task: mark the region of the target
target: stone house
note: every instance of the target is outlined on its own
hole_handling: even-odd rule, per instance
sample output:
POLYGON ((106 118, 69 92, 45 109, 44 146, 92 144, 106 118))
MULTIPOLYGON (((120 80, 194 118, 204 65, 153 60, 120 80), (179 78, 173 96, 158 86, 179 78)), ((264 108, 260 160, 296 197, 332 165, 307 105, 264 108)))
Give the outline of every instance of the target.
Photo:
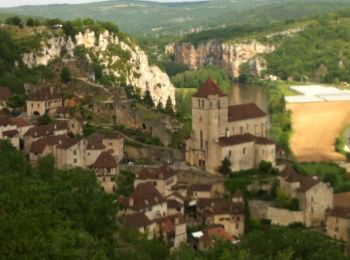
POLYGON ((65 135, 69 133, 68 128, 67 121, 56 121, 58 122, 54 122, 47 125, 38 126, 30 128, 24 135, 24 150, 27 154, 29 152, 31 145, 33 142, 41 138, 54 135, 65 135))
POLYGON ((94 133, 88 137, 85 141, 86 142, 85 147, 86 152, 85 153, 85 165, 90 166, 95 163, 98 157, 103 151, 107 151, 113 156, 118 164, 123 158, 124 150, 124 141, 122 136, 116 133, 111 134, 107 135, 99 133, 94 133))
POLYGON ((257 167, 260 161, 269 161, 275 164, 276 152, 275 144, 267 138, 269 126, 270 126, 269 115, 264 112, 253 103, 228 106, 228 98, 212 80, 208 79, 198 90, 192 97, 192 130, 191 137, 186 142, 186 162, 191 165, 199 167, 211 173, 216 173, 223 159, 227 158, 232 162, 232 171, 237 171, 257 167))
POLYGON ((27 112, 28 117, 35 116, 41 116, 47 113, 55 113, 58 108, 62 107, 63 101, 62 97, 58 94, 54 92, 52 88, 43 88, 38 90, 29 96, 26 102, 27 112))
POLYGON ((184 203, 182 203, 174 199, 167 199, 167 206, 168 210, 167 215, 174 215, 179 213, 184 214, 184 203))
POLYGON ((119 217, 118 216, 118 221, 126 227, 129 228, 134 229, 143 234, 147 235, 148 239, 152 239, 156 236, 157 230, 157 224, 153 221, 149 220, 145 213, 141 212, 142 213, 135 213, 127 215, 123 215, 119 217))
POLYGON ((7 107, 7 103, 6 102, 9 97, 11 97, 12 93, 11 92, 8 88, 4 87, 0 87, 0 109, 5 108, 7 107))
POLYGON ((350 192, 344 192, 346 193, 335 194, 333 202, 334 202, 334 208, 328 212, 326 222, 326 234, 334 239, 341 240, 345 242, 349 242, 350 216, 350 192))
POLYGON ((83 141, 77 138, 66 138, 64 139, 59 141, 54 152, 54 154, 58 168, 59 168, 85 167, 84 158, 84 145, 83 141))
POLYGON ((314 176, 304 176, 300 175, 290 166, 286 166, 283 171, 279 174, 278 178, 279 182, 279 188, 284 192, 291 198, 297 198, 299 201, 300 210, 303 212, 304 218, 304 225, 308 227, 313 227, 322 226, 325 224, 326 216, 327 211, 333 208, 333 188, 329 184, 319 181, 318 177, 314 176))
POLYGON ((94 163, 91 167, 95 172, 97 179, 103 190, 109 193, 111 193, 115 191, 116 187, 116 177, 118 173, 118 165, 116 161, 112 155, 108 152, 104 151, 99 155, 94 163))
POLYGON ((198 200, 196 207, 198 220, 203 224, 208 225, 218 224, 223 226, 226 232, 231 236, 238 238, 244 234, 245 226, 245 209, 243 197, 241 193, 235 193, 232 200, 220 199, 202 199, 198 200))
POLYGON ((151 182, 154 186, 163 196, 167 196, 173 193, 172 187, 177 184, 177 173, 170 169, 169 167, 163 166, 164 167, 156 168, 157 169, 142 168, 138 173, 134 183, 135 188, 139 183, 151 182))
POLYGON ((8 140, 12 145, 18 149, 20 149, 20 141, 19 134, 17 126, 12 120, 10 117, 4 116, 6 117, 0 117, 0 139, 8 140))
POLYGON ((136 186, 130 197, 126 198, 127 197, 121 197, 120 202, 122 209, 120 212, 123 215, 127 214, 131 214, 139 212, 143 212, 151 220, 167 216, 167 203, 164 197, 160 193, 154 186, 150 181, 145 183, 141 183, 136 186))
POLYGON ((222 182, 213 182, 215 183, 197 184, 193 184, 188 187, 187 192, 187 199, 190 200, 195 200, 207 198, 212 198, 217 197, 221 195, 226 191, 222 182))

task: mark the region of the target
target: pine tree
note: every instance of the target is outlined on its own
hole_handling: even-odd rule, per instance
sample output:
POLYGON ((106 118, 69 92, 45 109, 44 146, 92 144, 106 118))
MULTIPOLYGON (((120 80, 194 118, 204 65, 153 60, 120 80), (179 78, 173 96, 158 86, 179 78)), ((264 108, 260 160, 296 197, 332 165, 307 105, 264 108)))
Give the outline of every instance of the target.
POLYGON ((152 98, 149 90, 146 90, 144 96, 143 100, 146 106, 146 107, 150 108, 154 108, 155 106, 154 102, 152 98))
POLYGON ((225 158, 222 162, 221 166, 218 169, 218 170, 222 175, 227 176, 231 174, 232 173, 231 168, 231 161, 227 158, 225 158))
POLYGON ((166 102, 165 110, 166 112, 167 113, 171 115, 175 114, 174 113, 173 104, 171 99, 169 95, 166 102))
POLYGON ((163 109, 163 105, 161 101, 160 100, 156 108, 158 111, 162 111, 163 109))

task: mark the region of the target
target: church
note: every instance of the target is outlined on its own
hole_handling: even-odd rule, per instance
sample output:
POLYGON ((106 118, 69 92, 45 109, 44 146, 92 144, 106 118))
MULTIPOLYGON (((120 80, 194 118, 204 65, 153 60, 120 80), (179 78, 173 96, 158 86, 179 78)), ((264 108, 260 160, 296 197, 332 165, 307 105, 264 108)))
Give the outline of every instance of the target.
POLYGON ((223 93, 217 85, 209 78, 197 91, 192 97, 192 131, 191 136, 186 142, 186 162, 192 166, 197 166, 210 173, 216 174, 219 166, 226 157, 231 161, 231 167, 232 171, 236 171, 245 170, 257 167, 261 161, 270 161, 274 166, 276 159, 276 146, 274 142, 268 138, 269 122, 269 115, 264 112, 255 103, 240 104, 228 106, 228 96, 223 93))

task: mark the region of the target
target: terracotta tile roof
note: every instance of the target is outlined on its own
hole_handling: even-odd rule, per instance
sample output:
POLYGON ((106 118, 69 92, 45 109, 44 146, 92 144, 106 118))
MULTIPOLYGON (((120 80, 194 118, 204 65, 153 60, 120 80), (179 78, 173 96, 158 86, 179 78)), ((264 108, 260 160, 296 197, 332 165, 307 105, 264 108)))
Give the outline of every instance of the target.
POLYGON ((68 121, 57 121, 46 125, 44 125, 31 128, 25 133, 25 136, 37 137, 55 135, 53 134, 57 131, 60 131, 68 129, 67 122, 68 121))
POLYGON ((30 152, 32 153, 39 154, 43 153, 44 150, 46 146, 54 146, 60 144, 58 143, 63 141, 62 140, 70 138, 68 136, 64 135, 58 135, 56 136, 48 136, 40 139, 32 143, 30 148, 30 152))
POLYGON ((4 87, 0 87, 0 101, 6 101, 12 94, 10 90, 8 88, 4 87))
POLYGON ((232 236, 226 232, 223 225, 214 224, 207 227, 203 230, 203 236, 199 239, 207 246, 215 242, 215 238, 219 238, 228 241, 232 241, 234 240, 233 236, 232 236))
POLYGON ((256 141, 256 137, 251 134, 247 133, 248 134, 229 136, 231 137, 220 137, 218 141, 218 144, 221 146, 229 146, 236 145, 244 143, 254 142, 256 141))
POLYGON ((4 126, 15 125, 14 123, 9 116, 3 116, 5 117, 0 117, 0 126, 4 126))
POLYGON ((166 180, 173 177, 177 175, 177 173, 168 167, 164 166, 159 168, 154 169, 148 168, 142 168, 139 172, 137 176, 137 179, 146 180, 150 179, 155 180, 166 180))
POLYGON ((232 215, 243 215, 245 214, 244 203, 242 202, 237 203, 229 200, 219 198, 215 198, 213 199, 201 199, 197 201, 197 210, 201 211, 203 212, 205 217, 207 217, 213 215, 229 214, 232 215))
POLYGON ((19 132, 16 130, 7 130, 9 131, 4 131, 3 134, 3 136, 9 137, 13 137, 17 135, 18 135, 19 132))
POLYGON ((267 116, 267 114, 259 108, 256 104, 252 103, 246 103, 248 104, 244 104, 229 106, 228 109, 228 120, 229 122, 245 120, 256 118, 258 118, 267 116))
POLYGON ((29 121, 21 117, 15 117, 17 118, 12 118, 11 121, 16 125, 17 125, 18 128, 30 126, 32 125, 29 121))
POLYGON ((210 78, 208 78, 198 89, 196 93, 193 96, 193 97, 206 98, 211 95, 217 95, 220 97, 225 96, 225 95, 221 90, 217 84, 210 78))
POLYGON ((264 137, 256 137, 256 144, 269 145, 274 145, 275 143, 274 141, 268 138, 264 137))
POLYGON ((142 183, 138 184, 134 190, 129 198, 122 198, 120 202, 124 208, 130 208, 138 210, 140 210, 165 202, 165 199, 153 185, 151 182, 145 182, 147 183, 142 183))
POLYGON ((65 138, 63 139, 58 143, 57 148, 65 150, 67 150, 75 145, 80 142, 80 139, 76 138, 65 138))
POLYGON ((335 207, 331 210, 330 215, 330 216, 334 216, 334 217, 350 219, 350 205, 347 207, 335 207))
POLYGON ((117 167, 117 163, 113 157, 109 152, 104 151, 98 156, 95 162, 91 167, 94 168, 98 169, 111 168, 115 168, 117 167))
POLYGON ((45 101, 57 99, 61 99, 61 97, 59 94, 55 93, 54 93, 48 88, 43 88, 41 89, 40 89, 31 95, 28 99, 28 101, 45 101))
POLYGON ((146 213, 133 213, 135 214, 125 215, 118 218, 119 222, 129 228, 140 228, 145 227, 151 224, 152 223, 147 217, 145 214, 146 213))
POLYGON ((181 213, 177 213, 179 214, 176 214, 168 216, 158 218, 154 220, 155 222, 160 223, 164 222, 169 221, 173 222, 175 225, 176 220, 178 220, 178 224, 182 224, 186 223, 186 220, 185 215, 184 217, 181 213))
POLYGON ((350 207, 350 192, 345 192, 343 193, 334 194, 333 196, 333 206, 336 207, 350 207))
POLYGON ((7 113, 6 113, 2 110, 0 110, 0 118, 3 117, 7 117, 8 116, 7 113))

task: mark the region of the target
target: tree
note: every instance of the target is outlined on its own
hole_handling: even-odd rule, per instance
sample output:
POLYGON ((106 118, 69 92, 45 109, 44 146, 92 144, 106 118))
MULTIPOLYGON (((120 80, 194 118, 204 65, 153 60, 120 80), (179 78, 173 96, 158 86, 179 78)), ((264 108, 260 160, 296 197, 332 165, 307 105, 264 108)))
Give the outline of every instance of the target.
POLYGON ((166 102, 165 111, 166 113, 170 115, 174 115, 174 109, 172 101, 169 95, 166 102))
POLYGON ((14 25, 19 26, 23 23, 22 22, 20 18, 16 16, 12 17, 10 17, 6 19, 5 23, 10 25, 14 25))
POLYGON ((289 209, 293 211, 298 211, 300 209, 299 200, 298 198, 292 198, 290 201, 289 209))
POLYGON ((289 208, 290 202, 290 200, 287 194, 281 190, 277 190, 276 199, 276 203, 278 207, 283 208, 289 208))
POLYGON ((271 162, 267 161, 261 161, 259 164, 259 172, 266 174, 270 172, 271 172, 273 166, 271 162))
POLYGON ((149 90, 146 90, 143 98, 143 101, 146 106, 146 107, 150 108, 154 108, 155 106, 153 99, 149 90))
POLYGON ((330 173, 326 173, 323 178, 323 182, 325 182, 329 183, 332 187, 336 187, 338 182, 337 176, 334 174, 330 173))
POLYGON ((61 75, 61 79, 63 83, 68 83, 71 79, 71 73, 69 69, 70 68, 64 67, 61 72, 60 77, 61 75))
POLYGON ((42 125, 47 125, 53 121, 51 117, 49 115, 45 114, 41 116, 37 119, 37 122, 39 126, 42 125))
POLYGON ((133 187, 135 178, 135 174, 131 172, 125 171, 121 171, 117 179, 117 191, 116 191, 118 195, 129 196, 133 190, 133 187))
POLYGON ((162 111, 163 109, 163 105, 161 101, 159 101, 156 108, 158 111, 162 111))
POLYGON ((21 95, 15 95, 17 94, 10 96, 6 101, 7 106, 11 108, 14 108, 23 107, 25 103, 25 97, 21 95))
POLYGON ((26 22, 26 25, 30 27, 34 27, 35 26, 35 22, 34 19, 30 18, 28 18, 26 22))
POLYGON ((227 158, 225 158, 222 162, 221 166, 218 169, 218 170, 221 174, 225 176, 229 176, 232 172, 231 167, 232 166, 231 161, 227 158))

